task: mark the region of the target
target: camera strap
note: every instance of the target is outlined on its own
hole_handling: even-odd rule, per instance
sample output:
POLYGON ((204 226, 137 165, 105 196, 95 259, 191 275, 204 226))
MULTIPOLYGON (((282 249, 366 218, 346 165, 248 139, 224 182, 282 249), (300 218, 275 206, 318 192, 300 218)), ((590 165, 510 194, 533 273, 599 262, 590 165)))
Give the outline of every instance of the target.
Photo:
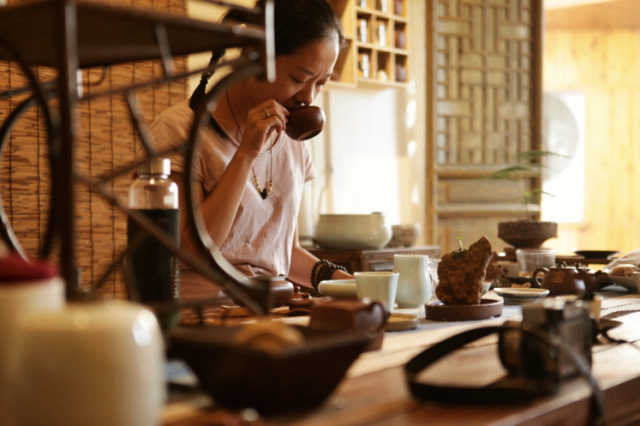
POLYGON ((468 330, 448 338, 426 349, 414 357, 406 364, 404 369, 409 388, 414 397, 425 400, 444 402, 469 403, 498 403, 527 401, 537 397, 552 394, 557 390, 558 382, 549 378, 531 379, 519 377, 506 377, 487 386, 481 387, 448 386, 425 383, 418 381, 419 374, 431 365, 446 355, 471 342, 495 333, 501 334, 507 329, 503 326, 491 326, 468 330))
MULTIPOLYGON (((513 327, 503 325, 477 328, 465 331, 450 337, 426 349, 414 357, 406 364, 404 369, 409 388, 413 396, 419 399, 450 403, 471 403, 496 404, 522 402, 528 401, 540 396, 552 395, 558 388, 558 381, 547 377, 528 378, 507 376, 491 385, 480 387, 448 386, 431 384, 418 381, 419 374, 431 365, 446 355, 469 343, 497 332, 501 338, 506 331, 513 330, 513 327)), ((591 398, 592 404, 592 424, 601 425, 605 422, 605 411, 604 396, 595 379, 590 372, 590 366, 567 346, 562 342, 554 342, 546 335, 530 330, 519 328, 522 333, 545 344, 557 351, 562 351, 567 354, 579 372, 588 382, 592 390, 591 398)))

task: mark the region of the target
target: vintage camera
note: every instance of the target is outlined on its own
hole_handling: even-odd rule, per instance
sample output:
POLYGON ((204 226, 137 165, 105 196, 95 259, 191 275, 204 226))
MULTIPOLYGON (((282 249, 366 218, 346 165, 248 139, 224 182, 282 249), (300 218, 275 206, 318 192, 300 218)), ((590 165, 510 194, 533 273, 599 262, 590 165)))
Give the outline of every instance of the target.
POLYGON ((582 300, 570 301, 549 298, 540 303, 522 305, 522 322, 509 321, 505 322, 505 330, 500 334, 498 350, 501 361, 511 377, 519 377, 557 381, 573 375, 579 371, 577 362, 583 362, 583 368, 590 369, 592 360, 591 353, 593 324, 589 314, 589 305, 582 300))

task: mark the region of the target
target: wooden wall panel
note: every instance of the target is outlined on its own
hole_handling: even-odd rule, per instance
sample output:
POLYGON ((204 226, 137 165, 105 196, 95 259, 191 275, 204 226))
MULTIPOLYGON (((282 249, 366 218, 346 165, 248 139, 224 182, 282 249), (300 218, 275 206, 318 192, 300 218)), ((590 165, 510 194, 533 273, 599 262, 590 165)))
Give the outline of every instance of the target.
POLYGON ((437 1, 435 5, 435 47, 436 87, 437 97, 435 104, 438 119, 437 132, 436 160, 438 165, 504 164, 524 148, 528 149, 532 137, 530 120, 531 106, 532 66, 533 18, 529 0, 507 1, 437 1))
POLYGON ((627 252, 640 246, 640 176, 640 81, 640 30, 621 30, 601 31, 548 29, 545 35, 544 66, 544 90, 579 91, 585 93, 586 103, 585 216, 581 224, 561 224, 557 244, 562 249, 569 250, 588 247, 592 249, 620 249, 627 252))
MULTIPOLYGON (((47 158, 46 133, 40 112, 34 108, 17 124, 4 149, 0 179, 0 191, 14 230, 20 242, 31 256, 36 256, 41 247, 49 201, 48 189, 50 172, 47 158)), ((133 160, 135 152, 141 148, 129 119, 129 114, 122 94, 81 101, 77 109, 78 132, 75 151, 77 171, 92 178, 112 172, 115 168, 133 160)), ((100 197, 78 184, 76 188, 77 263, 80 269, 82 283, 86 287, 93 285, 126 245, 126 217, 100 197)), ((83 70, 82 75, 85 94, 97 93, 162 76, 162 68, 156 60, 114 66, 105 70, 99 69, 83 70)), ((149 123, 164 109, 184 99, 187 95, 187 80, 139 90, 137 94, 146 119, 149 123)), ((185 0, 135 0, 111 2, 125 5, 178 14, 186 14, 185 0)), ((24 81, 22 73, 16 64, 0 63, 0 91, 23 86, 24 81)), ((108 297, 126 298, 121 272, 110 275, 102 290, 108 297)), ((120 198, 125 200, 131 180, 129 176, 123 176, 109 182, 109 186, 120 198)), ((16 107, 21 96, 0 100, 0 121, 16 107)), ((56 77, 51 70, 39 69, 39 79, 49 80, 56 77)), ((177 71, 186 70, 186 58, 176 58, 174 64, 177 71)))
MULTIPOLYGON (((540 147, 540 57, 538 53, 540 41, 541 3, 533 0, 431 0, 427 20, 430 24, 427 29, 431 81, 427 89, 428 107, 428 180, 429 220, 427 232, 445 252, 457 247, 456 235, 472 243, 483 234, 490 238, 496 249, 502 249, 505 243, 497 239, 497 223, 501 220, 525 217, 518 190, 510 183, 498 183, 480 179, 492 171, 512 164, 517 153, 540 147)), ((540 185, 535 175, 524 184, 528 187, 540 185)))

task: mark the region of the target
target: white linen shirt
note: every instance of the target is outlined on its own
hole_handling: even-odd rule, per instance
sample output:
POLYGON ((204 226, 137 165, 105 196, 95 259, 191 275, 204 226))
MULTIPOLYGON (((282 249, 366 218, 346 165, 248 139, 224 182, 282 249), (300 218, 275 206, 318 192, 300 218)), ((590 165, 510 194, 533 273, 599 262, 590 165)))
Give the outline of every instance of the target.
MULTIPOLYGON (((262 188, 267 187, 270 175, 273 183, 271 193, 264 200, 256 189, 251 173, 245 184, 244 192, 229 235, 219 250, 229 262, 248 275, 288 276, 297 220, 304 183, 312 179, 315 173, 309 152, 305 143, 291 139, 283 132, 274 143, 270 154, 268 147, 260 154, 252 167, 262 188)), ((218 133, 210 124, 201 129, 201 148, 194 163, 194 175, 201 182, 205 199, 214 188, 237 149, 239 142, 218 133)), ((159 150, 184 143, 188 138, 194 115, 186 100, 162 112, 150 128, 159 150)), ((181 153, 171 156, 173 171, 184 173, 185 160, 181 153)))

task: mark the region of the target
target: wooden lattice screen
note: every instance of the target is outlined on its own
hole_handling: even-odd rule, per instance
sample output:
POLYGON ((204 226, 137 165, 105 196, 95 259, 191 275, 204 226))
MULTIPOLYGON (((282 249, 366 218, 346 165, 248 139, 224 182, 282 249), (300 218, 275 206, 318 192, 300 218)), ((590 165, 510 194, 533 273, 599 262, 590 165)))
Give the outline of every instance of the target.
MULTIPOLYGON (((49 205, 49 173, 47 135, 40 111, 33 107, 15 126, 3 150, 0 189, 5 207, 18 240, 30 256, 36 256, 43 243, 49 205)), ((81 101, 78 107, 78 128, 75 152, 77 170, 92 178, 110 173, 119 166, 132 160, 141 146, 130 120, 124 96, 120 94, 81 101)), ((82 285, 86 288, 94 284, 126 245, 126 217, 97 195, 89 192, 84 186, 76 185, 76 233, 77 261, 82 285)), ((82 70, 83 91, 86 95, 146 81, 163 74, 159 61, 147 61, 115 66, 105 69, 82 70)), ((179 81, 139 90, 137 96, 147 121, 152 121, 161 111, 187 97, 187 81, 179 81)), ((128 6, 146 8, 168 13, 184 15, 186 11, 185 0, 134 0, 116 2, 128 6)), ((25 79, 20 67, 13 63, 0 62, 0 92, 24 86, 25 79)), ((121 269, 109 276, 101 291, 116 298, 126 297, 121 269)), ((0 99, 0 123, 17 106, 24 95, 18 95, 9 99, 0 99)), ((113 192, 125 198, 131 181, 128 175, 112 180, 113 192)), ((41 82, 55 79, 55 72, 50 69, 38 68, 36 73, 41 82)), ((176 58, 174 62, 176 72, 186 69, 186 58, 176 58)))
MULTIPOLYGON (((500 218, 522 214, 522 207, 509 200, 518 199, 511 184, 478 179, 490 170, 510 164, 517 153, 540 147, 541 57, 541 2, 536 0, 429 0, 427 34, 429 53, 428 57, 429 141, 429 221, 433 238, 446 252, 457 243, 456 236, 461 235, 470 243, 484 234, 498 245, 496 225, 500 218)), ((539 185, 538 179, 532 179, 527 185, 539 185)))

